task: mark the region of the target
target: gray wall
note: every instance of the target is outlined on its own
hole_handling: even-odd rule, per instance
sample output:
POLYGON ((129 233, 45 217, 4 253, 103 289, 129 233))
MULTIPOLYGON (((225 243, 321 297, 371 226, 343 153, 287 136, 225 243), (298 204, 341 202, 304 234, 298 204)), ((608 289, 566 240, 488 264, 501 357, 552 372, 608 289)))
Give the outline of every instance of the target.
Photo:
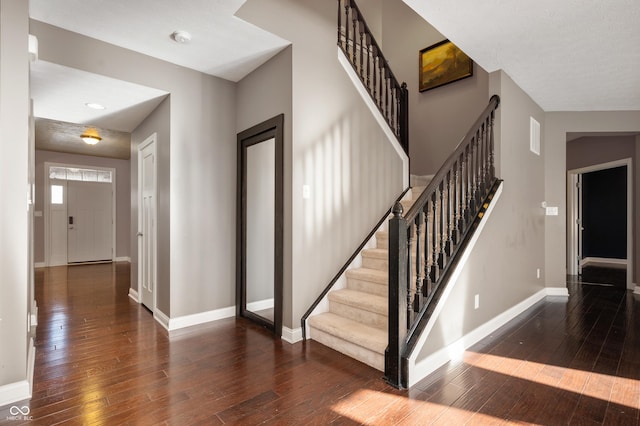
POLYGON ((300 317, 311 304, 402 190, 402 169, 401 161, 377 124, 337 59, 336 32, 336 3, 313 0, 248 0, 238 12, 240 18, 247 20, 292 42, 292 72, 293 78, 292 101, 292 161, 287 167, 292 168, 292 290, 293 305, 291 316, 285 315, 283 322, 286 327, 299 327, 300 317), (302 186, 310 185, 311 195, 309 199, 302 199, 302 186))
POLYGON ((27 192, 30 182, 29 173, 29 63, 27 42, 28 38, 28 2, 21 0, 1 0, 0 5, 0 94, 0 191, 2 202, 0 212, 0 397, 12 397, 4 392, 1 386, 27 380, 27 323, 29 288, 29 219, 32 209, 28 204, 27 192))
POLYGON ((130 226, 131 231, 129 235, 130 240, 132 265, 131 272, 131 288, 138 290, 138 239, 136 235, 138 228, 138 146, 153 134, 156 133, 157 181, 157 238, 158 242, 157 253, 157 291, 156 298, 157 308, 168 316, 171 310, 170 295, 171 246, 170 225, 170 130, 171 98, 167 97, 158 106, 132 133, 131 141, 130 200, 131 207, 130 226))
MULTIPOLYGON (((160 224, 170 237, 159 242, 159 250, 168 251, 170 288, 157 288, 170 299, 170 311, 163 305, 162 311, 173 318, 228 307, 234 305, 235 255, 235 185, 236 160, 235 139, 235 85, 231 82, 207 75, 32 20, 30 31, 38 37, 40 57, 44 60, 87 71, 164 90, 171 94, 170 142, 159 146, 158 159, 160 165, 168 165, 160 169, 159 182, 165 194, 158 211, 169 212, 169 224, 160 224)), ((131 164, 137 163, 137 157, 132 156, 131 164)))
POLYGON ((34 251, 34 258, 36 263, 44 262, 45 252, 44 243, 45 239, 44 230, 45 190, 44 185, 45 181, 44 162, 112 168, 116 169, 116 240, 115 253, 116 257, 129 257, 130 253, 130 160, 125 160, 63 153, 41 150, 36 150, 35 161, 35 176, 36 180, 35 195, 35 210, 43 212, 43 216, 34 218, 34 251))
POLYGON ((487 222, 482 234, 461 273, 425 345, 417 358, 418 362, 439 349, 456 341, 466 334, 544 288, 544 280, 536 278, 536 269, 540 267, 542 276, 544 265, 544 234, 545 220, 540 203, 544 198, 545 152, 538 156, 529 151, 529 120, 531 115, 544 127, 544 113, 504 72, 498 71, 490 75, 490 91, 501 96, 501 103, 497 113, 495 132, 496 150, 501 153, 497 160, 498 176, 504 180, 503 192, 487 222), (474 310, 474 297, 478 293, 480 301, 479 309, 474 310))
MULTIPOLYGON (((567 247, 566 236, 566 151, 567 132, 640 132, 640 111, 608 111, 602 112, 586 111, 584 112, 547 112, 544 131, 545 169, 545 184, 546 200, 549 206, 559 206, 559 215, 547 217, 545 232, 545 245, 546 285, 553 287, 564 286, 566 279, 566 251, 567 247)), ((638 254, 639 246, 634 247, 635 265, 640 264, 638 254)), ((635 214, 637 222, 639 208, 636 206, 635 214)), ((636 229, 636 245, 638 242, 638 230, 636 229)))
POLYGON ((238 133, 277 115, 284 113, 284 144, 283 148, 284 162, 284 195, 283 276, 283 319, 288 319, 284 325, 288 327, 293 327, 292 316, 292 301, 293 297, 292 282, 292 154, 292 123, 293 119, 292 108, 292 48, 289 46, 269 61, 248 75, 237 84, 237 93, 236 132, 238 133))
POLYGON ((566 143, 566 158, 567 170, 577 169, 627 158, 635 159, 635 151, 636 149, 634 136, 617 136, 609 135, 607 136, 586 136, 571 140, 566 143))
MULTIPOLYGON (((423 92, 419 92, 419 51, 446 38, 410 8, 401 0, 383 0, 382 5, 382 50, 398 80, 407 82, 409 92, 411 173, 420 175, 434 174, 453 151, 488 103, 490 95, 488 91, 489 84, 488 73, 475 63, 473 76, 444 86, 423 92)), ((368 14, 364 17, 369 20, 368 14)))

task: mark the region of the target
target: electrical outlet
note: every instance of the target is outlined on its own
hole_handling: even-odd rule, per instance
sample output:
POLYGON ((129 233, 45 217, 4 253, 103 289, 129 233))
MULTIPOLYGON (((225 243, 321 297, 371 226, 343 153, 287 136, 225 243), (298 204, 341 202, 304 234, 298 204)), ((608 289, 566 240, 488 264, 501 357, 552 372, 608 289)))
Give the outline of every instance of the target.
POLYGON ((476 294, 474 300, 474 309, 476 309, 476 311, 479 307, 479 294, 476 294))
POLYGON ((305 184, 304 186, 303 184, 303 199, 309 199, 311 195, 310 194, 310 186, 305 184))

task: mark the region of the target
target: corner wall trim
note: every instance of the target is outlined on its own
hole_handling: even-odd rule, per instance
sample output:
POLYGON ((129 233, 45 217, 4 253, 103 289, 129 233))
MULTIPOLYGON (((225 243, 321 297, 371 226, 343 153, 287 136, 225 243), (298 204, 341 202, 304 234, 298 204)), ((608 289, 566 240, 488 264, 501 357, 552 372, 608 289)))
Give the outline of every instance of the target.
POLYGON ((22 381, 11 383, 6 385, 0 386, 0 406, 8 405, 13 403, 31 398, 31 393, 30 384, 28 380, 22 380, 22 381))
POLYGON ((154 319, 168 331, 169 330, 169 326, 170 318, 161 311, 160 310, 156 308, 156 310, 153 315, 154 319))
POLYGON ((172 318, 168 318, 167 330, 171 331, 210 322, 221 319, 235 317, 236 311, 235 305, 230 307, 222 308, 204 312, 172 318))
POLYGON ((283 326, 282 329, 282 334, 281 339, 291 344, 301 341, 302 341, 302 328, 300 327, 293 329, 283 326))
POLYGON ((129 291, 128 296, 137 303, 140 303, 139 299, 139 295, 137 291, 132 288, 130 288, 129 291))
POLYGON ((548 296, 565 295, 556 293, 562 293, 563 289, 567 295, 566 288, 544 288, 536 293, 492 319, 472 331, 453 343, 435 352, 424 359, 416 363, 410 371, 409 378, 409 386, 412 386, 451 360, 459 358, 462 353, 468 348, 484 338, 541 300, 548 296))

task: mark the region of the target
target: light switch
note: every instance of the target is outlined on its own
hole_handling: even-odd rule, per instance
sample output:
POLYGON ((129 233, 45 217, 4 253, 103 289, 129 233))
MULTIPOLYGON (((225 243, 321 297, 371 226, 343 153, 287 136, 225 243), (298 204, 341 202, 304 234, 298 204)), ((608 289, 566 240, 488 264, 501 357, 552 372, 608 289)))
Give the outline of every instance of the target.
POLYGON ((546 215, 549 216, 557 216, 558 214, 558 207, 546 207, 546 215))
POLYGON ((305 184, 304 186, 303 184, 303 199, 309 199, 310 197, 310 186, 305 184))

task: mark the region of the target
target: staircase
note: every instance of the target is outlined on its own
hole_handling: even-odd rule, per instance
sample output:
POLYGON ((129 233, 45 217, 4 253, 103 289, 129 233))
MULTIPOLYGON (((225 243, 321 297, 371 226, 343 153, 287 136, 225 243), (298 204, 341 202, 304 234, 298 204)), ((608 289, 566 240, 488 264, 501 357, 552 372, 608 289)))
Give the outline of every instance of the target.
MULTIPOLYGON (((388 235, 386 221, 383 227, 375 233, 375 248, 365 249, 361 252, 361 267, 346 271, 346 288, 328 292, 329 311, 309 318, 310 338, 379 370, 384 372, 385 362, 385 351, 388 345, 388 235)), ((414 186, 407 194, 401 203, 407 212, 429 181, 428 177, 419 177, 414 181, 425 186, 414 186)))
MULTIPOLYGON (((428 336, 428 324, 433 324, 439 314, 438 308, 446 298, 448 285, 474 234, 478 229, 502 182, 495 174, 494 155, 494 126, 495 112, 501 102, 499 96, 493 95, 476 121, 435 175, 423 179, 411 177, 411 187, 389 211, 393 213, 379 222, 301 318, 304 339, 306 330, 311 338, 383 372, 385 380, 395 388, 409 387, 412 364, 419 349, 421 336, 428 336)), ((338 0, 338 47, 357 75, 356 84, 362 83, 376 108, 371 108, 374 114, 380 114, 407 155, 408 153, 408 97, 406 85, 398 83, 354 0, 338 0)))

